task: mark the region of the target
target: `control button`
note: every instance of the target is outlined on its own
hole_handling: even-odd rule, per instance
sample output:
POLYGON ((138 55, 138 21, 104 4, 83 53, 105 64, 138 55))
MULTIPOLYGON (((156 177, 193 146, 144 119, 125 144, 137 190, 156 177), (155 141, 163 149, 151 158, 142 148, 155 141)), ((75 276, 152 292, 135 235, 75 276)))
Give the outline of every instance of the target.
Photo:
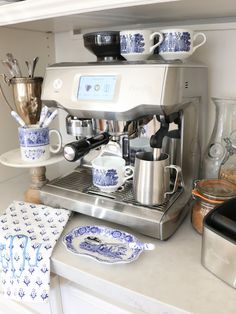
POLYGON ((94 87, 94 88, 95 91, 99 91, 100 89, 100 85, 98 84, 97 83, 94 87))
POLYGON ((56 90, 62 89, 61 88, 63 84, 62 80, 58 78, 59 79, 55 79, 53 82, 53 88, 56 90))

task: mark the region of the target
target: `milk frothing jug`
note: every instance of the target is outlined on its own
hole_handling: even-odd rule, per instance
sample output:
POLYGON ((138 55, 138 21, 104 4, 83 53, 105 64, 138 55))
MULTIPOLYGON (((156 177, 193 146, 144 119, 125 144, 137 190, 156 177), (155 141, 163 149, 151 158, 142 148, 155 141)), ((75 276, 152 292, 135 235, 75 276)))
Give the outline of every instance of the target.
POLYGON ((153 160, 153 152, 141 152, 136 154, 135 161, 135 165, 133 182, 134 196, 136 201, 144 205, 155 205, 164 203, 168 199, 168 195, 173 194, 178 188, 181 175, 181 168, 178 166, 169 164, 170 156, 166 154, 162 154, 158 160, 153 160), (170 170, 173 169, 176 171, 176 176, 174 186, 170 192, 170 170))

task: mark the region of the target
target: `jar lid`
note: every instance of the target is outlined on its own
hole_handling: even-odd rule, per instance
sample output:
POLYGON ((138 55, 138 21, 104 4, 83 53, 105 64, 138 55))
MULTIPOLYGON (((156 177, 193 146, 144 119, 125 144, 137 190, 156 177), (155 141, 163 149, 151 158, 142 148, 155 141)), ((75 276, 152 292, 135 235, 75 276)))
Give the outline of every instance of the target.
POLYGON ((209 199, 210 200, 220 200, 224 201, 236 196, 236 185, 233 184, 225 180, 219 179, 206 179, 198 181, 195 184, 195 188, 196 188, 200 195, 199 195, 201 198, 201 195, 209 199))

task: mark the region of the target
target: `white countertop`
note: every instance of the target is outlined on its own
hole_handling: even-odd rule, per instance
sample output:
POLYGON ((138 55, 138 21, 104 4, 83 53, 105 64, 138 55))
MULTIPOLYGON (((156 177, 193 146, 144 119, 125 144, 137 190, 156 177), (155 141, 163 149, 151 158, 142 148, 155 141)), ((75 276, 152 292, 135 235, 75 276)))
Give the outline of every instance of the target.
MULTIPOLYGON (((168 241, 156 240, 136 233, 123 226, 117 228, 134 233, 141 241, 155 244, 155 249, 151 251, 144 251, 137 260, 131 263, 110 265, 99 263, 90 258, 73 254, 66 249, 60 238, 51 258, 52 271, 91 290, 107 295, 118 302, 126 304, 146 313, 182 313, 175 308, 198 314, 236 314, 236 298, 235 290, 206 270, 201 264, 201 237, 192 228, 189 216, 175 233, 168 241), (172 306, 166 310, 165 304, 172 306)), ((0 184, 0 201, 2 211, 15 199, 23 199, 22 193, 28 186, 28 176, 25 174, 0 184)), ((64 234, 71 230, 74 226, 96 224, 117 227, 117 225, 83 215, 75 214, 68 223, 65 229, 64 234)))

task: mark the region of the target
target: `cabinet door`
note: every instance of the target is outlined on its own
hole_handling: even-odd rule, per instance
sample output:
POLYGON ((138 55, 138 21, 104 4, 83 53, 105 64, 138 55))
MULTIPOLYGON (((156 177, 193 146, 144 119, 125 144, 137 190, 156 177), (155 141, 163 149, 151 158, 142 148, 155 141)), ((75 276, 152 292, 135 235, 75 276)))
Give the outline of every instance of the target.
POLYGON ((128 310, 119 305, 114 304, 111 300, 107 300, 100 296, 96 295, 93 291, 89 290, 89 291, 85 289, 80 286, 60 277, 60 285, 62 302, 63 312, 65 314, 125 314, 131 314, 137 313, 135 314, 142 313, 134 309, 128 310))

